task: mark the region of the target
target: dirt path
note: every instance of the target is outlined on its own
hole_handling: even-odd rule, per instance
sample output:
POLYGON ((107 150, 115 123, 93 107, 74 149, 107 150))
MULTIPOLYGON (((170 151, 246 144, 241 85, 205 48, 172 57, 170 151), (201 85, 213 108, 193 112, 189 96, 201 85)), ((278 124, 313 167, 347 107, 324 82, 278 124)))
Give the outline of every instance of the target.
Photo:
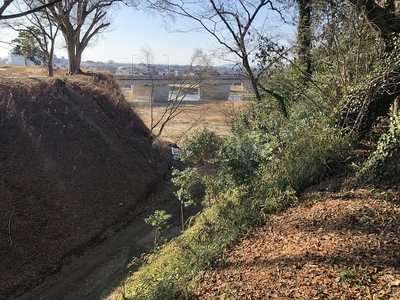
MULTIPOLYGON (((21 300, 36 299, 34 300, 44 299, 70 299, 89 300, 103 299, 125 278, 128 266, 135 257, 140 257, 142 254, 151 250, 154 234, 152 227, 144 222, 144 218, 150 215, 157 209, 161 209, 172 215, 171 224, 173 225, 163 234, 168 238, 176 236, 180 233, 180 202, 171 195, 161 203, 137 216, 128 226, 105 240, 104 242, 89 250, 79 257, 71 257, 68 264, 62 267, 60 271, 40 285, 17 299, 21 300)), ((187 208, 186 214, 189 216, 199 212, 200 206, 191 208, 187 208)))

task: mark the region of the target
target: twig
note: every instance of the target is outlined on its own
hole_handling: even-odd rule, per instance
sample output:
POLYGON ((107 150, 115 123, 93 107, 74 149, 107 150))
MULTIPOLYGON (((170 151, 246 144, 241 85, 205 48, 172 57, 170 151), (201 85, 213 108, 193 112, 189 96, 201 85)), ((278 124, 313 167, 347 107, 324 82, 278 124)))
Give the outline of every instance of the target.
POLYGON ((13 244, 13 242, 11 234, 11 221, 14 211, 15 207, 13 207, 13 208, 8 221, 8 234, 10 243, 9 247, 11 248, 13 244))

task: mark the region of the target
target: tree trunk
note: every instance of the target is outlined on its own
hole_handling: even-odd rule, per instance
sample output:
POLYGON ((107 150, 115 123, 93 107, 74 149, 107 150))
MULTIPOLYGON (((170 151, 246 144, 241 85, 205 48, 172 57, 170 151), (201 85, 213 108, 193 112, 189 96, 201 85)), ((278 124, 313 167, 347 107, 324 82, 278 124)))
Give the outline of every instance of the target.
POLYGON ((81 73, 80 66, 80 59, 79 61, 76 53, 75 40, 74 36, 73 38, 74 33, 75 32, 70 32, 65 38, 67 47, 68 59, 68 75, 80 74, 81 73))
POLYGON ((299 14, 299 20, 297 36, 299 50, 298 51, 300 67, 304 75, 304 81, 307 82, 309 81, 312 74, 311 65, 311 45, 312 41, 311 24, 311 0, 297 0, 298 4, 299 14))
POLYGON ((400 24, 398 16, 394 15, 394 11, 387 10, 391 7, 386 8, 386 9, 380 6, 373 0, 346 0, 351 4, 355 7, 355 8, 361 15, 365 15, 368 20, 385 42, 389 42, 391 35, 399 33, 399 28, 400 24))
POLYGON ((54 40, 52 40, 51 43, 50 47, 50 51, 48 53, 47 63, 48 75, 49 77, 53 77, 54 73, 53 63, 54 49, 54 40))
POLYGON ((185 203, 181 202, 181 231, 183 232, 185 228, 184 227, 184 204, 185 203))
MULTIPOLYGON (((261 101, 261 96, 259 91, 258 80, 254 74, 249 62, 248 57, 248 56, 244 54, 242 60, 242 64, 248 77, 248 79, 250 79, 255 97, 257 101, 261 101)), ((245 51, 242 51, 242 53, 245 53, 245 51)))
POLYGON ((49 77, 53 77, 54 76, 53 61, 52 59, 49 59, 47 63, 48 75, 49 77))
MULTIPOLYGON (((384 70, 379 74, 372 78, 361 88, 353 92, 350 96, 354 103, 358 103, 362 102, 357 111, 353 113, 356 117, 351 120, 354 124, 354 128, 363 133, 369 132, 373 124, 378 117, 388 115, 391 106, 393 102, 400 94, 400 85, 396 84, 400 81, 400 65, 393 65, 390 69, 384 70)), ((360 15, 364 15, 385 43, 385 51, 389 54, 395 50, 393 43, 392 38, 400 33, 400 18, 394 12, 380 6, 373 0, 346 0, 352 4, 360 15)))
POLYGON ((69 75, 80 74, 81 72, 79 63, 77 61, 76 56, 73 50, 68 49, 68 73, 69 75))

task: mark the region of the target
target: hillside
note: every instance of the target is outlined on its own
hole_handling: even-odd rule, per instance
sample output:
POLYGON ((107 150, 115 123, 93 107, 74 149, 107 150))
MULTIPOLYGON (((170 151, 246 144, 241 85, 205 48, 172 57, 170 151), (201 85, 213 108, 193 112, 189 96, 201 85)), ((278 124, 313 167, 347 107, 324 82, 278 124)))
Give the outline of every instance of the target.
POLYGON ((92 74, 61 78, 30 77, 24 76, 0 77, 0 229, 0 258, 2 271, 0 275, 0 299, 10 299, 42 281, 47 275, 58 270, 69 254, 76 253, 87 246, 99 241, 109 233, 104 231, 111 227, 117 228, 147 207, 146 199, 154 191, 157 184, 167 173, 170 161, 164 148, 154 146, 147 128, 126 102, 117 84, 107 74, 92 74))

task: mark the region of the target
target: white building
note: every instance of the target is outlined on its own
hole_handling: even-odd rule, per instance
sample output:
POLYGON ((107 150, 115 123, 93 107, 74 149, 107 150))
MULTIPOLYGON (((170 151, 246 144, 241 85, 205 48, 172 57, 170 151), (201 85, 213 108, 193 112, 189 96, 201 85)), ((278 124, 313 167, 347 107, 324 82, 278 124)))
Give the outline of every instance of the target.
MULTIPOLYGON (((0 64, 4 65, 17 66, 23 66, 25 65, 24 61, 24 57, 20 55, 16 55, 9 51, 8 55, 9 56, 0 58, 0 64)), ((68 66, 68 60, 63 57, 59 58, 55 55, 54 56, 53 61, 53 65, 58 68, 64 68, 68 66)), ((28 60, 27 62, 27 66, 33 66, 35 65, 32 61, 28 60)))
MULTIPOLYGON (((19 66, 23 66, 25 65, 25 61, 23 56, 14 54, 10 51, 7 58, 6 65, 19 66)), ((34 66, 34 63, 29 60, 27 62, 27 66, 34 66)))

